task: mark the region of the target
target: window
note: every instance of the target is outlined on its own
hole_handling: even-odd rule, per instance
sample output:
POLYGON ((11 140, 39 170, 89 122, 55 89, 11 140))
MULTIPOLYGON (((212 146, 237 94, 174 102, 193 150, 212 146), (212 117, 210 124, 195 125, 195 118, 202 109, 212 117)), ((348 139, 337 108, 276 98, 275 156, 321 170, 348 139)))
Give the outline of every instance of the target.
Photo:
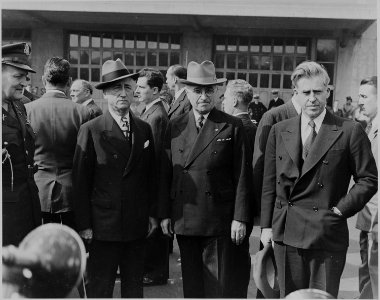
POLYGON ((121 59, 130 72, 135 72, 144 67, 150 67, 160 69, 164 75, 170 65, 179 64, 181 60, 181 36, 176 34, 138 33, 77 33, 73 32, 68 35, 68 55, 71 66, 71 75, 73 80, 79 78, 95 83, 100 82, 101 78, 101 69, 104 62, 111 59, 121 59))

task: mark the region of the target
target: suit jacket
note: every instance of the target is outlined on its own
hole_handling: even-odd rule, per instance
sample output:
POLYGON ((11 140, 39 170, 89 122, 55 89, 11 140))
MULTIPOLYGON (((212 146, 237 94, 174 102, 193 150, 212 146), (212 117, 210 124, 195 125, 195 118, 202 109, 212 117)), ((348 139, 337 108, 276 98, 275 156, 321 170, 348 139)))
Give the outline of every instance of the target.
POLYGON ((91 100, 85 107, 87 108, 90 114, 90 118, 92 119, 98 116, 103 114, 102 109, 93 101, 95 100, 91 100))
POLYGON ((270 100, 268 107, 268 111, 269 110, 275 107, 278 107, 284 104, 284 100, 280 98, 278 98, 276 102, 274 99, 270 100))
POLYGON ((126 139, 118 125, 109 112, 106 113, 81 126, 78 136, 78 140, 74 158, 73 174, 75 195, 74 208, 78 230, 92 228, 95 239, 106 241, 127 241, 145 238, 148 231, 149 215, 154 217, 154 213, 151 209, 156 201, 156 185, 154 150, 154 144, 151 127, 147 123, 137 118, 130 111, 130 120, 131 132, 130 141, 126 139))
POLYGON ((253 210, 255 214, 254 216, 260 217, 261 203, 262 185, 263 181, 264 167, 265 151, 269 133, 273 125, 283 120, 291 118, 297 116, 298 114, 291 100, 287 102, 287 103, 278 107, 272 109, 266 112, 263 116, 259 124, 257 129, 254 147, 253 160, 252 164, 253 166, 253 189, 254 197, 255 201, 253 210))
MULTIPOLYGON (((376 193, 366 205, 358 214, 356 226, 359 230, 370 232, 374 222, 376 221, 378 208, 378 194, 376 193)), ((373 125, 372 129, 368 136, 370 140, 373 154, 377 165, 378 163, 377 159, 378 157, 378 141, 377 137, 378 129, 378 119, 372 123, 373 125)))
POLYGON ((185 89, 175 101, 171 106, 168 112, 168 116, 170 120, 175 118, 190 111, 192 107, 190 102, 188 98, 187 97, 185 89))
POLYGON ((248 161, 249 151, 243 126, 240 120, 214 108, 210 113, 199 134, 196 127, 194 114, 192 110, 188 113, 170 121, 165 137, 164 150, 161 169, 159 218, 171 218, 175 233, 180 235, 203 236, 230 235, 231 223, 233 219, 244 222, 251 222, 249 203, 250 199, 250 189, 251 169, 248 161))
POLYGON ((359 212, 375 193, 377 189, 377 170, 370 143, 360 123, 337 117, 327 111, 317 136, 305 161, 302 164, 302 147, 300 129, 301 116, 280 122, 272 127, 268 140, 265 157, 265 167, 262 197, 261 228, 273 228, 273 241, 281 242, 294 247, 306 249, 327 249, 331 251, 345 250, 348 246, 348 231, 346 219, 359 212), (353 176, 356 184, 347 192, 351 176, 353 176), (334 206, 338 208, 343 216, 339 216, 330 210, 334 206))
POLYGON ((19 101, 15 101, 10 104, 10 109, 14 110, 13 116, 7 110, 2 109, 2 147, 7 149, 11 160, 4 160, 2 167, 2 203, 3 245, 13 244, 17 246, 29 232, 41 224, 41 209, 38 194, 38 189, 33 178, 34 170, 33 166, 34 146, 34 133, 26 117, 26 113, 24 105, 19 101))
POLYGON ((42 211, 56 213, 70 211, 72 210, 72 170, 76 141, 79 127, 90 119, 89 113, 82 105, 74 103, 62 93, 48 91, 39 99, 29 103, 26 106, 28 116, 32 127, 36 132, 34 160, 38 166, 38 170, 34 177, 39 190, 42 211))
POLYGON ((248 144, 250 147, 251 153, 251 157, 253 153, 255 139, 257 128, 257 127, 251 120, 248 115, 249 114, 239 114, 241 115, 237 115, 236 117, 242 120, 243 126, 246 132, 246 133, 248 144))

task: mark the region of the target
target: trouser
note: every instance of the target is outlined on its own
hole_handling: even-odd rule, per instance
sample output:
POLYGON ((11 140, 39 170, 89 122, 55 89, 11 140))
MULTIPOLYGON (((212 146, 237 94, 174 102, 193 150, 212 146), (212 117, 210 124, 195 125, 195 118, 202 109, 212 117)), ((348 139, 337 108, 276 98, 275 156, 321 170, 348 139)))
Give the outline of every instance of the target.
POLYGON ((302 249, 275 242, 274 247, 275 258, 278 271, 278 278, 280 290, 280 297, 283 298, 290 293, 297 290, 312 288, 322 290, 337 298, 339 290, 340 279, 345 265, 347 250, 341 251, 329 251, 322 249, 302 249))
POLYGON ((369 241, 368 236, 369 232, 365 231, 360 231, 359 241, 360 249, 361 264, 359 267, 359 286, 360 298, 363 299, 369 299, 373 298, 372 291, 371 282, 370 278, 368 262, 369 254, 369 241))
POLYGON ((120 270, 121 288, 121 298, 143 298, 143 276, 145 247, 146 239, 124 242, 116 242, 93 240, 91 246, 89 254, 88 275, 89 279, 88 290, 88 294, 89 298, 112 298, 118 266, 120 270))

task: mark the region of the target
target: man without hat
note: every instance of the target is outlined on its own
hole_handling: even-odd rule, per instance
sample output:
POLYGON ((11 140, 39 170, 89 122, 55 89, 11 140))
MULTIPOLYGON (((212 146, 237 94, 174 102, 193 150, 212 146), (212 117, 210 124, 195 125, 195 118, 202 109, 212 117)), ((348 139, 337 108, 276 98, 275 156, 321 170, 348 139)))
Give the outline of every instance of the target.
POLYGON ((28 73, 36 73, 31 67, 28 58, 31 51, 30 46, 26 43, 19 43, 6 45, 2 47, 2 162, 2 200, 3 234, 2 236, 3 246, 11 244, 18 245, 28 233, 41 224, 41 209, 38 194, 38 189, 35 183, 33 176, 36 169, 34 165, 34 143, 35 135, 29 121, 27 119, 26 111, 24 106, 21 102, 23 95, 23 91, 26 86, 29 79, 28 73))
POLYGON ((159 217, 163 219, 161 225, 163 232, 169 235, 176 234, 180 250, 184 298, 198 298, 231 297, 228 286, 230 282, 232 260, 229 246, 231 241, 240 246, 246 235, 246 223, 251 221, 249 204, 250 200, 251 172, 249 157, 249 149, 242 121, 215 108, 218 86, 227 79, 216 79, 214 63, 206 60, 200 64, 193 62, 188 63, 187 80, 181 80, 186 86, 187 95, 192 106, 192 110, 170 121, 164 140, 164 153, 161 169, 159 217))
POLYGON ((93 91, 93 87, 92 86, 88 81, 80 79, 76 79, 72 84, 70 90, 70 96, 73 102, 83 105, 89 112, 92 119, 102 114, 103 113, 100 107, 96 104, 92 98, 93 91))
POLYGON ((78 136, 73 173, 75 196, 74 207, 79 234, 90 245, 88 271, 89 282, 88 291, 89 297, 102 298, 112 298, 117 270, 119 266, 121 279, 121 298, 143 298, 143 282, 144 260, 146 237, 157 229, 157 222, 154 217, 157 191, 156 182, 154 142, 150 125, 136 117, 130 110, 138 74, 129 72, 120 59, 106 61, 102 67, 102 82, 96 85, 97 89, 103 90, 103 94, 108 103, 108 111, 102 115, 81 126, 78 136))
POLYGON ((318 63, 307 61, 297 66, 291 77, 294 88, 294 97, 298 98, 302 111, 300 116, 277 123, 271 129, 266 148, 261 213, 261 225, 262 229, 261 240, 264 245, 273 241, 281 298, 298 289, 315 288, 326 291, 334 297, 338 296, 340 278, 344 268, 349 239, 347 223, 347 219, 360 211, 363 207, 377 191, 377 170, 370 143, 360 123, 338 117, 326 110, 326 102, 330 92, 328 85, 330 79, 325 69, 318 63), (351 175, 356 183, 348 192, 351 175))
POLYGON ((284 100, 278 97, 279 92, 276 88, 275 90, 272 90, 273 99, 269 102, 268 109, 269 110, 275 107, 277 107, 283 104, 284 104, 284 100))

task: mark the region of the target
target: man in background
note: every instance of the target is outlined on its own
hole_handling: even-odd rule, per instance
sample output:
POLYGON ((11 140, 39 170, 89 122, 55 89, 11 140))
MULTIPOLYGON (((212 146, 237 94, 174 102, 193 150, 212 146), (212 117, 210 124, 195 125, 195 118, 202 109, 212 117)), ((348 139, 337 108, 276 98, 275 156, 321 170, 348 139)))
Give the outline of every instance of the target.
MULTIPOLYGON (((358 214, 356 228, 360 230, 360 254, 362 263, 359 269, 359 286, 360 298, 367 299, 378 298, 378 272, 377 249, 377 232, 373 233, 373 226, 377 228, 378 196, 377 192, 358 214), (370 246, 370 242, 372 242, 372 247, 370 246)), ((359 89, 359 105, 362 105, 362 113, 367 119, 367 125, 365 130, 371 143, 372 152, 377 164, 378 152, 378 143, 377 139, 379 120, 377 114, 377 76, 372 76, 361 81, 359 89)))
POLYGON ((352 99, 351 96, 347 96, 346 98, 346 102, 343 106, 343 116, 344 118, 353 119, 354 115, 355 107, 352 103, 352 99))
POLYGON ((272 90, 273 99, 269 102, 268 110, 273 109, 271 108, 277 107, 283 104, 284 104, 284 100, 278 97, 279 92, 276 88, 275 90, 272 90))
POLYGON ((254 94, 256 95, 253 95, 253 101, 250 102, 248 106, 248 110, 250 117, 255 124, 258 125, 263 115, 267 110, 263 103, 261 102, 258 94, 254 94))
POLYGON ((72 83, 70 90, 70 95, 73 102, 83 105, 89 112, 91 116, 91 120, 92 119, 102 114, 102 110, 97 106, 92 98, 93 90, 93 88, 89 82, 84 80, 78 79, 72 83))
MULTIPOLYGON (((168 116, 160 96, 160 92, 164 83, 164 78, 160 71, 154 69, 146 68, 140 71, 136 86, 135 95, 139 101, 145 105, 140 118, 151 126, 153 137, 155 150, 156 170, 156 178, 159 178, 160 166, 162 155, 163 142, 166 129, 169 121, 168 116)), ((163 234, 161 228, 157 228, 156 232, 151 235, 147 240, 144 271, 144 277, 143 281, 144 285, 155 285, 166 284, 169 276, 169 238, 163 234)))

